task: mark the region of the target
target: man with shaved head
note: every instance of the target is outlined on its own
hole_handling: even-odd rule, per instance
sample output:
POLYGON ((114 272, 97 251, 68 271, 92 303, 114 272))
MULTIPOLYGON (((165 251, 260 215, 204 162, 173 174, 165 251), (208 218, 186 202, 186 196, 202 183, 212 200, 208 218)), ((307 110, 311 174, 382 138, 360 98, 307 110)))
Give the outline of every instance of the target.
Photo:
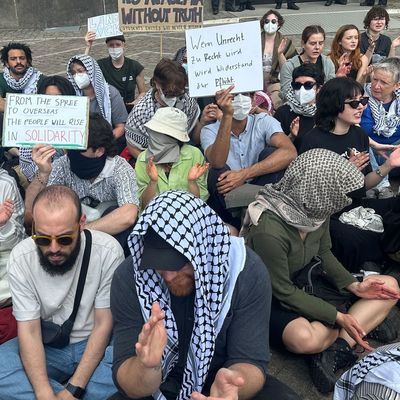
POLYGON ((124 259, 122 248, 114 238, 104 232, 81 230, 85 224, 85 217, 81 212, 80 200, 72 189, 60 185, 52 185, 39 192, 33 204, 32 236, 18 244, 11 253, 8 265, 9 282, 13 303, 13 310, 18 326, 18 339, 10 340, 0 347, 0 396, 1 400, 14 399, 105 399, 116 390, 112 382, 111 365, 112 349, 109 343, 112 327, 112 319, 110 309, 110 284, 115 269, 124 259), (74 317, 76 295, 83 282, 83 291, 74 317))

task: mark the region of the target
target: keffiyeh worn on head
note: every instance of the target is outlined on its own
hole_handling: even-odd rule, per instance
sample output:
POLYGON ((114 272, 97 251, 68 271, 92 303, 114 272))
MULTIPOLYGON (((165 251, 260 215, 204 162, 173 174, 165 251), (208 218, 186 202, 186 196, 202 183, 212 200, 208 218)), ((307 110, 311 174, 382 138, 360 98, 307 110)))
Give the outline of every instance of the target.
POLYGON ((112 125, 111 108, 111 102, 110 98, 109 85, 105 80, 102 72, 97 62, 91 57, 87 55, 76 55, 70 59, 67 65, 67 76, 69 80, 72 84, 75 90, 77 95, 82 96, 83 94, 82 90, 78 88, 72 75, 70 71, 71 65, 74 60, 78 60, 82 62, 86 70, 90 80, 92 86, 93 86, 97 102, 101 111, 102 116, 112 125))
POLYGON ((395 134, 400 124, 400 90, 396 90, 394 93, 395 97, 387 113, 382 102, 376 99, 372 96, 371 89, 371 83, 365 85, 365 91, 369 98, 368 104, 369 104, 374 121, 374 125, 373 130, 375 134, 389 138, 394 134, 395 134))
POLYGON ((304 232, 309 232, 318 229, 326 219, 336 212, 351 204, 351 200, 346 194, 362 187, 364 183, 364 176, 355 166, 341 156, 329 150, 317 148, 307 151, 296 158, 288 167, 283 177, 278 183, 265 185, 259 192, 255 202, 250 204, 247 211, 241 235, 245 234, 251 223, 257 225, 262 212, 270 210, 279 216, 288 224, 304 232))
MULTIPOLYGON (((178 360, 178 332, 171 306, 169 291, 161 276, 154 269, 138 270, 143 252, 143 237, 150 227, 167 242, 186 257, 191 263, 194 269, 195 290, 193 331, 184 372, 182 387, 178 399, 189 399, 193 391, 201 391, 207 375, 215 347, 215 341, 230 307, 231 298, 237 277, 244 265, 245 255, 245 246, 240 238, 241 246, 231 246, 232 239, 226 226, 213 210, 208 207, 203 201, 186 192, 176 191, 169 191, 163 193, 151 201, 142 214, 128 240, 133 260, 133 269, 137 292, 143 317, 145 321, 149 318, 152 304, 158 302, 165 314, 165 324, 168 340, 162 359, 162 380, 164 381, 178 360), (232 255, 232 248, 240 248, 241 250, 232 255), (234 255, 235 263, 230 262, 234 255)), ((159 391, 153 394, 153 399, 164 399, 163 394, 159 391)))
POLYGON ((10 74, 8 67, 4 67, 3 74, 5 80, 8 86, 15 90, 21 91, 25 94, 35 94, 37 91, 37 84, 39 79, 42 74, 36 69, 31 66, 27 70, 24 75, 21 79, 17 80, 10 74))
POLYGON ((301 105, 299 101, 298 101, 292 88, 290 87, 286 95, 287 103, 292 111, 296 113, 297 114, 308 117, 312 117, 315 115, 316 111, 316 105, 315 103, 311 104, 307 104, 301 105))

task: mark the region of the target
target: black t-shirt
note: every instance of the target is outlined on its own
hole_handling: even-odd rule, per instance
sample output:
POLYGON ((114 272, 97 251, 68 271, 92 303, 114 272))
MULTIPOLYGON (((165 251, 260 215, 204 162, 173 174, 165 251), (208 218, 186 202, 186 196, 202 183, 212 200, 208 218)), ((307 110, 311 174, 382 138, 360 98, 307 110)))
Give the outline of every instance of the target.
POLYGON ((285 134, 290 135, 290 125, 294 119, 298 116, 300 117, 299 126, 299 132, 293 143, 298 151, 301 145, 301 138, 314 127, 314 117, 308 117, 295 113, 287 103, 278 108, 274 115, 274 116, 281 124, 283 130, 285 134))
MULTIPOLYGON (((376 63, 389 56, 391 45, 391 40, 388 36, 380 34, 376 42, 372 58, 370 63, 376 63)), ((361 35, 360 50, 362 54, 365 54, 369 46, 368 36, 365 31, 361 35)))
MULTIPOLYGON (((238 363, 247 363, 255 365, 266 375, 267 367, 270 357, 268 339, 271 293, 270 279, 267 270, 262 261, 252 250, 247 249, 245 267, 239 276, 235 286, 230 308, 216 340, 215 351, 211 363, 207 379, 203 388, 203 393, 208 393, 217 372, 222 367, 226 367, 238 363)), ((116 385, 122 393, 116 378, 118 369, 125 360, 135 356, 135 344, 144 323, 134 281, 132 260, 130 256, 119 266, 115 272, 111 288, 111 307, 114 323, 114 346, 113 377, 116 385)), ((180 345, 178 362, 174 369, 168 376, 160 388, 164 395, 169 400, 176 399, 181 387, 182 375, 186 360, 193 324, 193 296, 171 299, 171 305, 177 325, 180 345)))
MULTIPOLYGON (((343 135, 337 135, 329 131, 316 127, 307 133, 302 139, 299 154, 303 153, 308 150, 315 148, 322 148, 333 151, 347 158, 348 158, 348 150, 350 149, 354 151, 365 152, 369 152, 369 140, 368 136, 363 129, 357 126, 351 126, 348 132, 343 135)), ((351 197, 356 198, 365 197, 365 185, 364 187, 352 193, 351 197)), ((361 171, 365 176, 372 171, 371 165, 369 164, 361 171)))

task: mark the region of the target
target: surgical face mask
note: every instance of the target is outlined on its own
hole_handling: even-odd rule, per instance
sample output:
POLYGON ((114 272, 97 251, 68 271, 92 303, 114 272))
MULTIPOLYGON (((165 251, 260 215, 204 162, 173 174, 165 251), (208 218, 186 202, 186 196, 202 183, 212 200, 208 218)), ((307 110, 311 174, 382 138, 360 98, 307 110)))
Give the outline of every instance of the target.
POLYGON ((108 50, 110 57, 114 60, 118 59, 119 58, 123 55, 124 51, 122 47, 117 47, 113 48, 109 47, 108 50))
POLYGON ((159 88, 160 99, 169 107, 174 107, 176 103, 177 99, 177 97, 166 97, 162 91, 162 90, 163 89, 159 88))
POLYGON ((251 98, 242 94, 239 94, 234 97, 232 103, 234 111, 233 114, 233 118, 237 120, 244 120, 249 114, 252 107, 251 98))
POLYGON ((278 28, 278 23, 277 23, 267 22, 269 23, 265 23, 263 29, 264 27, 264 31, 268 34, 272 34, 276 32, 277 32, 278 28))
POLYGON ((294 91, 296 98, 302 106, 309 103, 315 100, 316 94, 315 90, 312 88, 308 90, 307 91, 303 85, 299 90, 294 91))
POLYGON ((81 73, 76 73, 73 77, 74 80, 79 89, 83 89, 87 88, 90 84, 90 80, 88 74, 85 72, 81 73))

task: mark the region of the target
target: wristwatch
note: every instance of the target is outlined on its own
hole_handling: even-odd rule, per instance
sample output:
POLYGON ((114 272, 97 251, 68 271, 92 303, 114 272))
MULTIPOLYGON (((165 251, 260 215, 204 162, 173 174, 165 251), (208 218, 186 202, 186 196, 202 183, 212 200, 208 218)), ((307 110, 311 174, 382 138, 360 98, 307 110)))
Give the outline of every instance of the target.
POLYGON ((84 395, 86 390, 83 388, 75 386, 70 383, 67 383, 66 387, 64 388, 68 391, 77 399, 82 399, 82 398, 84 395))

